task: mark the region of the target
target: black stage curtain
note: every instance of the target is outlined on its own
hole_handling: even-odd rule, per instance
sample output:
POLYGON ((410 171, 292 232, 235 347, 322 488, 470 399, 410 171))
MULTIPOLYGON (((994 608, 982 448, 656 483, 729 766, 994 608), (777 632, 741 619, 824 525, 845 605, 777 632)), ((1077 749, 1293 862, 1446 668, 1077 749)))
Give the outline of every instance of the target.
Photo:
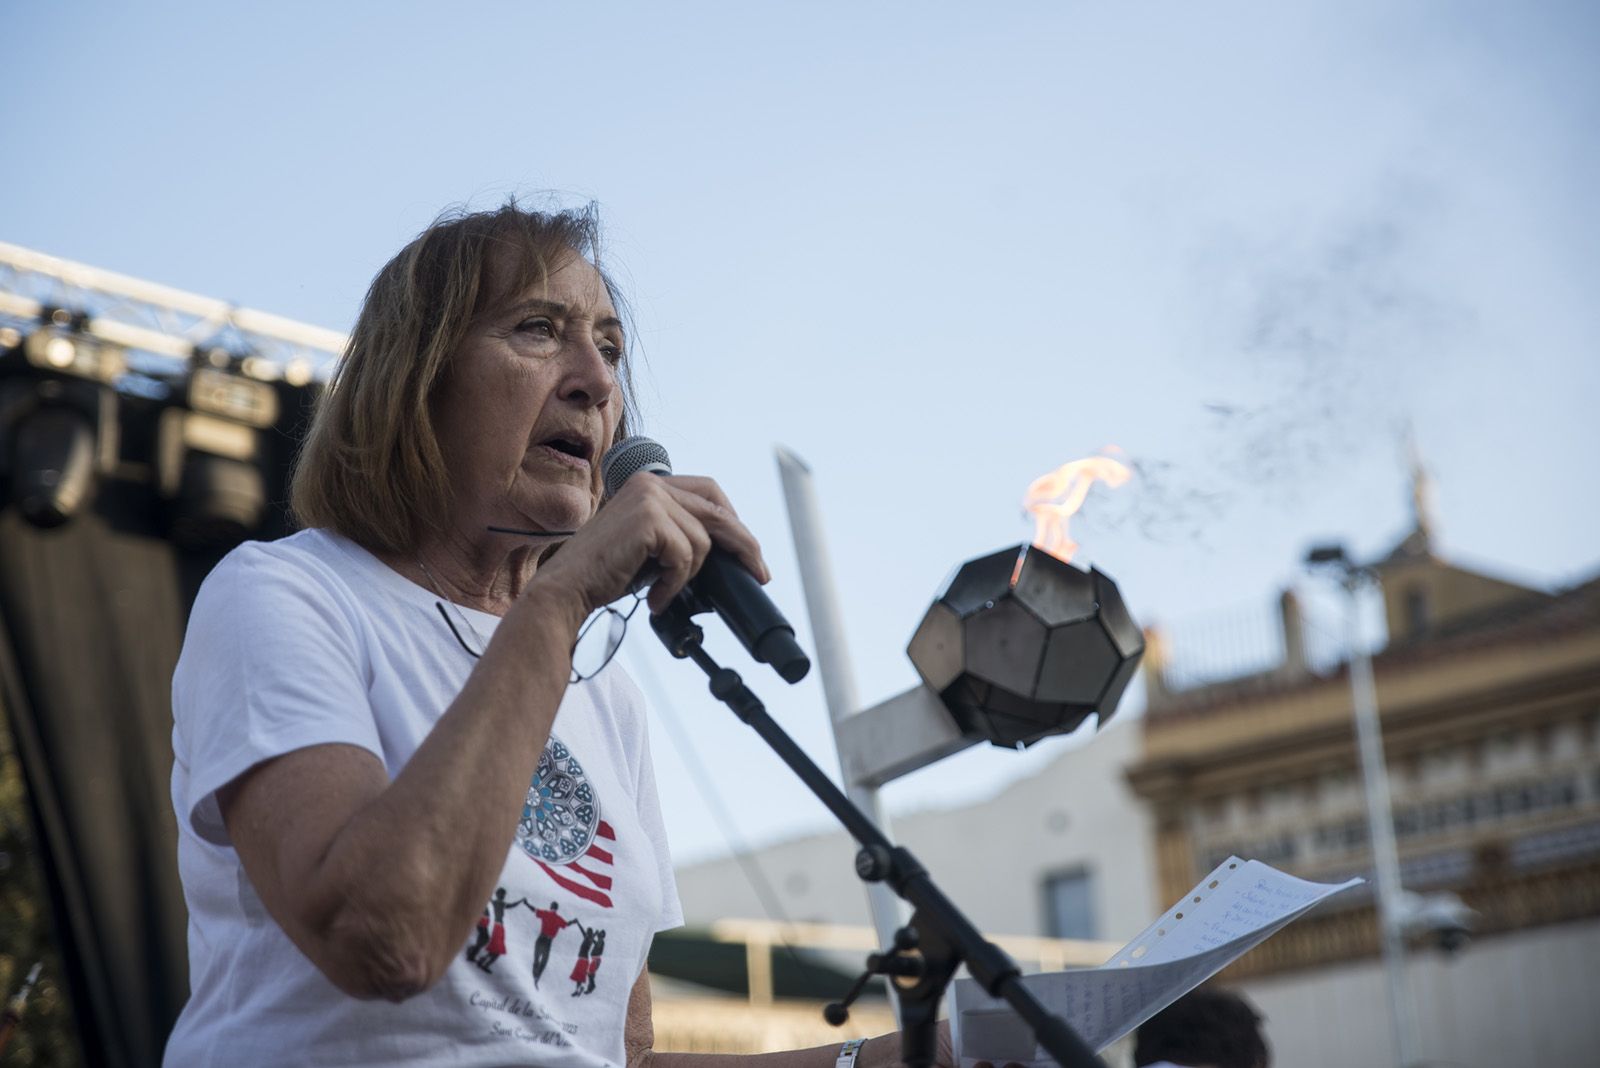
MULTIPOLYGON (((90 508, 55 530, 34 529, 9 505, 0 511, 0 706, 14 733, 25 776, 58 941, 86 1065, 96 1068, 159 1066, 167 1034, 187 996, 186 914, 176 868, 176 825, 170 802, 171 736, 170 683, 194 591, 223 550, 182 551, 167 539, 160 506, 147 482, 103 481, 90 508)), ((259 538, 283 534, 284 473, 310 403, 309 391, 281 387, 286 419, 263 435, 270 516, 259 538)))

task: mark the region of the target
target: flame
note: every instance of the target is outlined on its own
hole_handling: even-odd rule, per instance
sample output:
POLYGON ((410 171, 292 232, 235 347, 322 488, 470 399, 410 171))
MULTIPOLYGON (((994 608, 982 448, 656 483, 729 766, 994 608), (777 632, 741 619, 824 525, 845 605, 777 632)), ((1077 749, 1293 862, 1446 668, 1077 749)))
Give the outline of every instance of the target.
MULTIPOLYGON (((1029 486, 1023 501, 1024 508, 1034 516, 1036 530, 1033 545, 1068 563, 1079 546, 1069 535, 1069 522, 1082 506, 1094 482, 1100 481, 1115 489, 1131 479, 1132 473, 1127 466, 1110 456, 1100 455, 1069 462, 1036 480, 1029 486)), ((1118 451, 1113 445, 1101 452, 1118 451)))

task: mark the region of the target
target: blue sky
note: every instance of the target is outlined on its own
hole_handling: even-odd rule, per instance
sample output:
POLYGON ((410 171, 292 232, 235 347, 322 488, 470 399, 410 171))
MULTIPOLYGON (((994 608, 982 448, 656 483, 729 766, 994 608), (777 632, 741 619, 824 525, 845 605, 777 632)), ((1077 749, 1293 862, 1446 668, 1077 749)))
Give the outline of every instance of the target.
MULTIPOLYGON (((1032 477, 1113 442, 1136 460, 1141 476, 1112 496, 1096 494, 1076 532, 1089 558, 1118 578, 1137 617, 1203 633, 1205 619, 1266 610, 1310 539, 1339 536, 1366 554, 1386 548, 1408 523, 1399 434, 1409 420, 1435 477, 1444 549, 1464 562, 1543 585, 1594 573, 1600 388, 1600 167, 1597 9, 1585 3, 1005 4, 419 4, 4 4, 8 160, 0 181, 0 239, 325 326, 347 329, 374 270, 447 204, 491 205, 509 193, 601 204, 608 258, 636 305, 645 428, 670 448, 679 470, 715 474, 769 548, 776 600, 806 622, 771 445, 794 447, 815 469, 863 700, 879 701, 915 682, 903 646, 953 565, 1029 536, 1018 503, 1032 477)), ((826 818, 751 735, 639 633, 627 655, 650 658, 663 698, 751 841, 826 826, 826 818)), ((1060 751, 1058 741, 1027 755, 977 752, 937 765, 889 791, 894 807, 958 802, 990 791, 1060 751)), ((674 849, 685 858, 727 848, 682 760, 660 732, 655 743, 674 849)), ((782 721, 830 771, 834 758, 815 678, 790 691, 752 670, 782 721)))

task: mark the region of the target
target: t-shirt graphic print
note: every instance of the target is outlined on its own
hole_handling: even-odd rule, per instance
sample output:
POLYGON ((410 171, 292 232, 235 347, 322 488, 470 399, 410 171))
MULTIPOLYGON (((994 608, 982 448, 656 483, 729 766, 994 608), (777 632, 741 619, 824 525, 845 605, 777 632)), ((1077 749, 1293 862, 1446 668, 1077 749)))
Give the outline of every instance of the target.
POLYGON ((620 998, 624 1012, 634 975, 620 968, 601 973, 616 906, 623 893, 617 882, 618 856, 623 848, 617 829, 606 819, 601 786, 562 737, 552 733, 530 783, 507 868, 512 885, 499 885, 487 903, 457 967, 467 969, 460 981, 475 988, 468 996, 469 1004, 482 1012, 490 1035, 547 1047, 563 1047, 584 1035, 587 1015, 572 999, 587 999, 599 993, 611 1012, 620 998), (518 974, 510 986, 472 977, 474 971, 493 977, 509 969, 518 974), (530 978, 534 994, 514 992, 524 974, 530 978))

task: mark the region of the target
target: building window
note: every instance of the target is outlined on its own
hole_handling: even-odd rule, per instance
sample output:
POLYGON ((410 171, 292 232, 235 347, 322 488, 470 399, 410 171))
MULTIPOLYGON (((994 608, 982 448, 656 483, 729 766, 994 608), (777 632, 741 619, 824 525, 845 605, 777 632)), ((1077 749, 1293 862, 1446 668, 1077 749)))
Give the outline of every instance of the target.
POLYGON ((1047 876, 1044 883, 1044 890, 1047 932, 1052 938, 1093 939, 1099 937, 1094 913, 1092 875, 1085 867, 1047 876))
POLYGON ((1417 637, 1426 632, 1429 626, 1429 617, 1428 604, 1425 592, 1420 588, 1413 587, 1405 593, 1405 610, 1408 636, 1417 637))

